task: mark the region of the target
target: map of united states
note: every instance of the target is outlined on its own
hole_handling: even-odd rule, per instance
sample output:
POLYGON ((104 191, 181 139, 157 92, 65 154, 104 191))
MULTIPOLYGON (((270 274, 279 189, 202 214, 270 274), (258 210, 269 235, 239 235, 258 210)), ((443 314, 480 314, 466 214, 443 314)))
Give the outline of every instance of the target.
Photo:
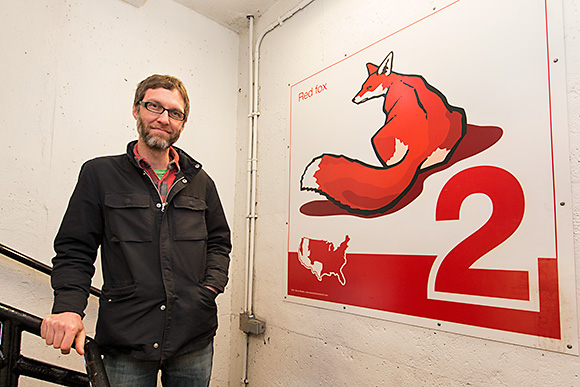
POLYGON ((322 281, 325 276, 337 277, 340 284, 344 286, 346 283, 346 279, 343 273, 343 269, 347 262, 346 255, 346 250, 350 239, 347 234, 344 240, 336 249, 333 243, 323 240, 319 240, 302 237, 298 251, 298 258, 301 264, 315 275, 318 281, 322 281))

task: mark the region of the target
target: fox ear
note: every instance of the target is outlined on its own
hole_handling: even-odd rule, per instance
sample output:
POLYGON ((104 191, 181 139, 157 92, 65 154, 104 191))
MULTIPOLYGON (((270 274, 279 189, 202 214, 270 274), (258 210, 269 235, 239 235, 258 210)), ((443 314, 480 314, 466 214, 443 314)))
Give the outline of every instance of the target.
POLYGON ((391 51, 384 60, 381 64, 378 69, 378 74, 388 75, 390 74, 392 70, 393 60, 393 52, 391 51))
POLYGON ((378 67, 375 65, 371 63, 367 63, 366 65, 368 73, 368 75, 370 75, 377 72, 378 67))

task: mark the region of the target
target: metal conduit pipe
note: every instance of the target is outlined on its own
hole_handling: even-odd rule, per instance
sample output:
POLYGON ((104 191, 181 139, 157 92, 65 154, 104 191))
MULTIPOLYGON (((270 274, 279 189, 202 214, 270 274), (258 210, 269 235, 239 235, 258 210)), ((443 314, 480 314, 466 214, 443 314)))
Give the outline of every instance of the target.
MULTIPOLYGON (((244 313, 253 317, 253 292, 255 248, 255 229, 257 216, 256 209, 257 152, 257 141, 259 109, 259 72, 260 46, 265 36, 315 0, 304 0, 290 11, 271 24, 260 34, 256 40, 254 53, 252 52, 253 42, 254 15, 248 16, 249 22, 249 86, 248 97, 249 105, 248 162, 248 175, 247 179, 248 189, 246 232, 246 280, 244 306, 244 313)), ((246 332, 246 340, 243 361, 243 375, 242 380, 245 385, 249 384, 248 377, 248 363, 249 341, 250 334, 246 332)))
MULTIPOLYGON (((244 313, 252 313, 249 304, 249 288, 248 284, 250 280, 250 251, 254 249, 249 247, 253 244, 253 237, 254 233, 253 229, 255 222, 255 214, 252 213, 252 196, 251 192, 254 191, 252 184, 252 179, 255 172, 256 163, 253 157, 254 152, 253 147, 253 102, 252 96, 253 88, 253 49, 254 15, 248 15, 249 27, 248 39, 249 43, 248 58, 249 67, 248 74, 249 81, 248 96, 249 112, 248 117, 249 119, 248 144, 247 188, 248 192, 247 206, 246 211, 247 215, 246 224, 246 233, 245 256, 246 257, 245 276, 244 313)), ((247 375, 249 344, 249 333, 245 332, 245 341, 243 355, 243 371, 242 382, 247 385, 247 375)))

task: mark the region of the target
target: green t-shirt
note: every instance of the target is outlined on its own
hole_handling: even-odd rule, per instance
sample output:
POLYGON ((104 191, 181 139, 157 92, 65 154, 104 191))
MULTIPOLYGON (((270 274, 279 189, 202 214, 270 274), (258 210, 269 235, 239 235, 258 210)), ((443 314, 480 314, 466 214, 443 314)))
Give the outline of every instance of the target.
POLYGON ((154 171, 160 180, 162 178, 167 171, 167 169, 154 169, 154 171))

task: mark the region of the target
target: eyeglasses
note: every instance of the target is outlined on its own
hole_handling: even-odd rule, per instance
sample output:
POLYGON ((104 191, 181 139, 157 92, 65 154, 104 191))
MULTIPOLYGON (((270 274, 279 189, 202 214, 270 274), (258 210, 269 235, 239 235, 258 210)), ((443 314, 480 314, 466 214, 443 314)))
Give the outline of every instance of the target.
POLYGON ((161 105, 155 102, 147 101, 148 102, 140 101, 139 100, 138 104, 143 106, 149 111, 157 114, 161 114, 166 111, 168 112, 168 116, 173 119, 179 121, 184 121, 186 117, 184 113, 178 110, 168 109, 165 108, 161 105))

